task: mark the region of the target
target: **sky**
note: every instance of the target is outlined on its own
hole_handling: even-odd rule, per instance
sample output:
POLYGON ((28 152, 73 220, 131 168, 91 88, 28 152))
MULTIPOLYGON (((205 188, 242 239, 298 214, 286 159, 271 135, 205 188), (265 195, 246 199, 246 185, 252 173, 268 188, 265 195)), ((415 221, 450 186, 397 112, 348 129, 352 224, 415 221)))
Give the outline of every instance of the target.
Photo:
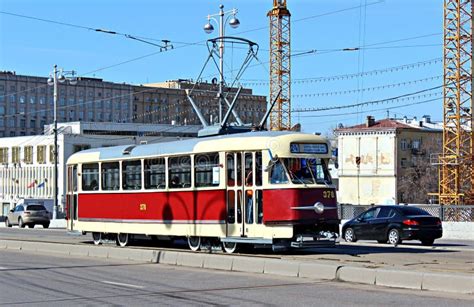
MULTIPOLYGON (((327 134, 339 125, 348 126, 363 123, 368 115, 375 116, 376 120, 388 117, 421 117, 429 114, 434 121, 442 121, 442 104, 443 0, 286 0, 291 14, 291 86, 292 124, 301 123, 303 131, 327 134)), ((240 81, 245 87, 251 87, 256 95, 269 95, 269 20, 266 15, 272 6, 272 0, 162 0, 158 1, 146 0, 0 0, 0 70, 14 71, 18 74, 48 76, 54 64, 67 70, 76 70, 80 76, 98 77, 107 81, 143 84, 176 79, 197 79, 208 55, 206 40, 217 36, 216 30, 210 35, 203 31, 208 15, 219 12, 219 4, 223 4, 226 11, 236 7, 240 26, 236 30, 226 25, 225 32, 226 36, 239 36, 257 43, 260 50, 244 73, 240 81), (174 47, 161 52, 159 47, 128 38, 125 34, 141 38, 155 44, 162 44, 161 40, 169 40, 174 47), (114 35, 90 30, 98 28, 117 32, 124 35, 114 35), (58 23, 41 21, 36 19, 50 20, 58 23), (17 15, 33 17, 38 19, 25 18, 17 15)), ((231 83, 247 51, 245 46, 227 44, 225 54, 226 80, 231 83)), ((215 66, 206 65, 201 79, 210 81, 217 73, 215 66)))

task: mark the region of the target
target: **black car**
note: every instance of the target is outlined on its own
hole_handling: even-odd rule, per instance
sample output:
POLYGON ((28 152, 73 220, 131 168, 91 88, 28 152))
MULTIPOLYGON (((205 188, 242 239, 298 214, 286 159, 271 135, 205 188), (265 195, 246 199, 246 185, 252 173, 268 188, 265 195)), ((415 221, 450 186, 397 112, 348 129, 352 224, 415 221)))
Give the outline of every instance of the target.
POLYGON ((360 239, 369 240, 376 240, 380 243, 384 243, 388 242, 395 245, 399 244, 404 240, 420 240, 423 245, 429 246, 433 244, 434 240, 442 237, 442 225, 440 219, 432 216, 426 211, 416 207, 408 206, 376 206, 364 212, 357 217, 345 223, 342 229, 343 238, 348 242, 354 242, 360 239))

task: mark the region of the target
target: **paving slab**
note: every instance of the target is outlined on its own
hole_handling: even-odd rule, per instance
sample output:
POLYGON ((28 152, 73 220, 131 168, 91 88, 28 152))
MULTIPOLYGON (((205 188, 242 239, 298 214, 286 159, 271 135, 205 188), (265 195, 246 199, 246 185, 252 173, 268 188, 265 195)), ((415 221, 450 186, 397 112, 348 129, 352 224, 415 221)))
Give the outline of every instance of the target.
POLYGON ((265 259, 261 258, 239 257, 235 257, 234 261, 233 262, 232 271, 236 271, 254 273, 263 273, 264 271, 265 263, 265 259))
POLYGON ((415 289, 421 290, 423 277, 423 273, 415 271, 387 270, 382 269, 376 269, 376 285, 383 286, 404 288, 415 289))
POLYGON ((470 294, 474 294, 474 276, 466 274, 455 274, 433 273, 423 273, 422 290, 427 290, 447 292, 461 293, 470 294))
POLYGON ((271 260, 265 260, 264 267, 264 273, 267 274, 271 274, 285 276, 291 276, 296 277, 298 276, 299 268, 299 262, 292 261, 269 259, 271 260))
POLYGON ((337 271, 340 266, 335 264, 310 263, 304 262, 305 263, 300 263, 298 276, 304 278, 309 278, 321 280, 332 280, 336 279, 336 275, 337 271))
POLYGON ((177 263, 178 252, 172 251, 161 251, 161 252, 158 258, 158 263, 161 264, 176 265, 177 263))
POLYGON ((232 269, 234 257, 230 256, 216 255, 206 255, 204 261, 204 263, 203 268, 222 270, 231 271, 232 269))
POLYGON ((357 283, 370 284, 374 285, 376 280, 376 270, 374 269, 359 267, 343 266, 338 269, 337 274, 337 279, 341 281, 352 282, 357 283))
POLYGON ((195 254, 191 253, 179 253, 177 259, 177 265, 182 266, 194 267, 198 268, 202 268, 204 263, 204 254, 198 253, 195 254))

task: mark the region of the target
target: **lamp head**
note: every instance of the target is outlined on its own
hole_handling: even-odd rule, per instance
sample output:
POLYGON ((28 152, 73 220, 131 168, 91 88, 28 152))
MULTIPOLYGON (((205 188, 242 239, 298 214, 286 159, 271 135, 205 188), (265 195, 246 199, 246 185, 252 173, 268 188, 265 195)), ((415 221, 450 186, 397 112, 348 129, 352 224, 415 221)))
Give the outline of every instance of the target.
POLYGON ((210 22, 209 20, 208 22, 204 27, 204 31, 208 34, 212 33, 214 29, 214 28, 210 22))
POLYGON ((58 78, 58 80, 60 83, 64 83, 66 80, 65 76, 61 74, 58 78))
POLYGON ((76 77, 72 77, 69 79, 69 83, 72 85, 76 85, 77 83, 78 82, 76 77))
POLYGON ((240 25, 240 22, 234 15, 232 19, 230 19, 229 24, 231 27, 235 29, 236 28, 240 25))
POLYGON ((51 86, 54 85, 54 80, 50 75, 49 78, 47 80, 47 84, 51 86))

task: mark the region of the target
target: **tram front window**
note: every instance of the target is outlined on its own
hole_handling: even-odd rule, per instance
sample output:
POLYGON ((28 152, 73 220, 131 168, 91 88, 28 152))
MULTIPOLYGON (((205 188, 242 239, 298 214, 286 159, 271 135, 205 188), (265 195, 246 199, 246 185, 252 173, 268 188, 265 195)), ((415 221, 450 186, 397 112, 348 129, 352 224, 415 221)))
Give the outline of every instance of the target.
POLYGON ((324 160, 317 158, 308 159, 306 158, 285 158, 282 159, 291 179, 292 183, 297 184, 330 184, 331 180, 327 166, 324 160))

